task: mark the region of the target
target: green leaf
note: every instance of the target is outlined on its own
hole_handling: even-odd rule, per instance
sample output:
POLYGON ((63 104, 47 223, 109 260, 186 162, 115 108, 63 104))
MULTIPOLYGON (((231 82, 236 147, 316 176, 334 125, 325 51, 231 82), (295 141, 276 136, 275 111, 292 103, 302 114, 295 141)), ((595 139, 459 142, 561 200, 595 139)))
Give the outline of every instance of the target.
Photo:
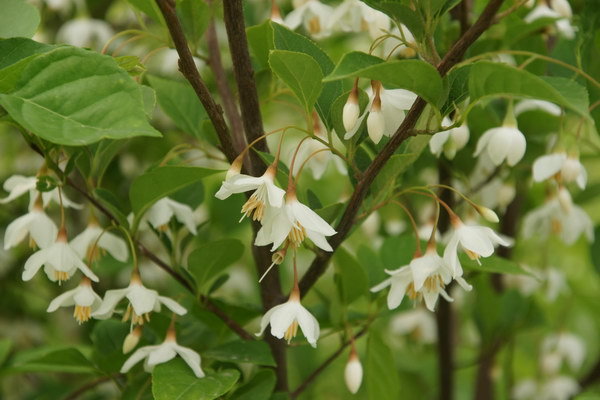
POLYGON ((274 48, 273 39, 273 29, 271 25, 271 21, 268 20, 261 24, 249 27, 246 30, 250 50, 261 68, 268 68, 268 64, 269 52, 274 48))
POLYGON ((365 384, 369 399, 386 400, 395 400, 400 398, 399 394, 399 390, 398 378, 393 357, 393 352, 381 339, 375 332, 371 332, 368 339, 367 348, 365 384))
POLYGON ((40 22, 40 15, 37 8, 23 0, 2 0, 0 16, 0 37, 4 38, 19 37, 32 37, 35 33, 40 22))
POLYGON ((93 193, 95 198, 116 218, 120 225, 128 228, 129 224, 127 218, 123 212, 124 208, 120 203, 114 193, 106 189, 102 188, 96 188, 93 193))
POLYGON ((380 255, 384 268, 392 270, 392 269, 396 269, 409 264, 413 257, 415 252, 416 246, 414 235, 412 233, 408 234, 403 234, 399 236, 386 237, 382 245, 380 251, 380 255))
POLYGON ((409 166, 415 161, 419 154, 411 153, 404 154, 396 154, 391 157, 374 180, 372 188, 372 192, 379 198, 386 198, 389 193, 393 190, 396 185, 396 181, 399 176, 404 173, 409 166))
POLYGON ((121 139, 137 136, 160 136, 160 133, 150 126, 146 118, 140 87, 128 74, 119 67, 112 57, 73 47, 61 47, 36 57, 25 67, 12 93, 0 95, 0 103, 17 122, 38 136, 57 144, 78 146, 93 143, 105 138, 121 139))
POLYGON ((155 21, 161 24, 161 25, 165 25, 165 22, 159 7, 155 1, 141 0, 127 0, 130 4, 138 10, 144 13, 155 21))
POLYGON ((131 203, 132 210, 138 220, 152 204, 160 199, 169 195, 208 176, 212 175, 220 171, 194 167, 164 166, 152 170, 140 176, 134 180, 131 186, 129 195, 131 203))
POLYGON ((14 90, 16 84, 24 68, 39 54, 52 50, 55 46, 44 44, 25 38, 12 38, 4 40, 0 40, 0 93, 6 93, 14 90))
MULTIPOLYGON (((292 31, 285 27, 275 23, 271 23, 273 31, 273 37, 272 41, 275 49, 282 50, 286 50, 305 53, 313 58, 320 65, 323 76, 328 75, 334 68, 334 64, 326 53, 307 37, 292 31)), ((315 105, 315 109, 328 129, 332 129, 331 122, 331 106, 336 98, 337 98, 343 93, 343 87, 341 82, 327 82, 323 84, 321 93, 315 105)))
POLYGON ((588 106, 589 102, 586 88, 575 82, 564 78, 541 78, 527 71, 504 64, 485 61, 481 61, 471 65, 469 80, 469 87, 470 99, 472 106, 480 99, 493 96, 514 96, 544 100, 555 103, 566 108, 570 109, 584 117, 589 118, 588 106))
POLYGON ((100 369, 109 373, 114 373, 118 372, 125 361, 130 355, 123 354, 122 348, 124 340, 130 329, 129 325, 113 319, 98 321, 94 326, 91 335, 91 339, 94 345, 94 349, 92 355, 93 359, 100 369))
POLYGON ((244 245, 238 239, 224 239, 204 244, 192 251, 188 258, 188 269, 195 279, 199 291, 204 291, 216 276, 241 257, 244 251, 244 245))
POLYGON ((333 257, 337 278, 341 289, 341 296, 344 303, 349 304, 364 294, 368 293, 368 279, 367 274, 363 266, 348 251, 341 247, 336 250, 336 251, 333 257))
POLYGON ((514 274, 525 274, 529 275, 529 273, 522 268, 519 264, 511 260, 497 256, 492 256, 480 259, 481 265, 479 265, 475 260, 471 260, 466 254, 462 253, 458 255, 462 266, 467 270, 491 273, 514 274))
POLYGON ((11 370, 19 372, 53 372, 76 373, 93 373, 98 372, 94 366, 78 349, 53 346, 48 346, 25 352, 18 353, 15 357, 11 370))
POLYGON ((415 93, 433 105, 438 106, 445 100, 445 94, 441 77, 435 68, 426 62, 419 60, 405 60, 385 61, 377 57, 361 52, 352 52, 344 55, 333 71, 323 80, 326 82, 349 78, 361 77, 381 81, 385 87, 390 89, 399 88, 405 89, 415 93))
POLYGON ((269 55, 269 64, 274 73, 290 87, 306 110, 308 114, 312 109, 319 96, 322 89, 322 81, 323 75, 320 67, 313 58, 303 53, 280 50, 272 50, 269 55))
POLYGON ((207 350, 203 353, 204 357, 215 359, 221 361, 240 363, 240 362, 249 363, 266 366, 277 366, 266 342, 257 340, 255 341, 245 341, 239 340, 224 344, 214 348, 207 350))
MULTIPOLYGON (((589 248, 591 261, 593 265, 596 272, 600 274, 600 240, 595 240, 591 245, 589 248)), ((594 230, 594 237, 600 237, 600 226, 596 226, 594 230)))
POLYGON ((177 14, 180 20, 187 38, 192 43, 196 43, 202 36, 209 24, 212 14, 210 6, 203 0, 177 0, 176 8, 177 14))
POLYGON ((237 370, 225 370, 217 372, 208 372, 204 378, 197 378, 183 360, 177 358, 169 362, 157 365, 154 369, 152 375, 152 390, 155 400, 212 400, 220 397, 230 391, 239 378, 240 374, 237 370))
POLYGON ((155 90, 157 94, 159 104, 165 112, 182 131, 194 135, 199 138, 202 136, 202 122, 206 117, 206 113, 196 94, 189 84, 181 82, 149 75, 147 78, 150 84, 155 90))
POLYGON ((1 339, 0 342, 0 366, 2 366, 8 357, 13 346, 12 340, 7 338, 5 339, 1 339))
POLYGON ((268 400, 271 396, 276 384, 276 377, 274 371, 266 369, 258 371, 251 380, 242 386, 235 392, 231 398, 233 400, 268 400))

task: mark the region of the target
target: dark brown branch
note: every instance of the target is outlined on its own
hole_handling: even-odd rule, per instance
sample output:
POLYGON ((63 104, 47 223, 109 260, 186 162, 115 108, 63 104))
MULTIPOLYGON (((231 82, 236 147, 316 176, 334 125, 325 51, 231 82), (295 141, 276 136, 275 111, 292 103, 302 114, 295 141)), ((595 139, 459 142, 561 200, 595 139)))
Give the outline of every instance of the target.
MULTIPOLYGON (((224 18, 231 57, 233 64, 234 74, 238 88, 241 113, 246 135, 247 142, 251 142, 263 135, 263 126, 258 94, 254 77, 254 73, 251 62, 245 28, 243 8, 243 4, 242 0, 228 0, 223 2, 224 18)), ((252 168, 251 173, 257 175, 262 172, 261 167, 263 164, 258 155, 252 152, 251 157, 252 168)), ((255 145, 256 150, 267 151, 266 141, 262 141, 255 145)))
MULTIPOLYGON (((289 396, 293 399, 300 395, 332 362, 344 352, 344 350, 352 343, 351 339, 345 342, 329 357, 307 377, 289 396)), ((354 337, 354 341, 355 340, 363 336, 368 330, 368 325, 359 331, 354 337)))
POLYGON ((237 153, 241 153, 247 144, 244 133, 243 123, 235 102, 235 99, 227 81, 227 77, 222 62, 221 55, 214 20, 212 19, 206 32, 206 38, 208 46, 209 64, 214 75, 218 92, 223 103, 224 112, 231 127, 231 131, 233 139, 233 144, 237 153))
POLYGON ((82 396, 88 391, 93 389, 97 386, 111 380, 116 376, 112 375, 107 375, 109 376, 104 376, 88 382, 66 396, 63 400, 75 400, 82 396))
POLYGON ((215 129, 221 145, 221 149, 231 163, 238 155, 233 146, 229 132, 223 116, 223 112, 220 106, 216 104, 199 73, 188 45, 179 20, 175 11, 173 2, 166 0, 155 0, 160 9, 164 17, 171 36, 179 56, 179 68, 181 72, 191 85, 206 111, 215 129))
MULTIPOLYGON (((351 230, 362 203, 368 192, 369 187, 377 175, 402 142, 409 138, 412 130, 427 104, 419 96, 413 105, 400 126, 391 139, 373 161, 365 172, 362 178, 356 186, 343 215, 336 229, 338 233, 333 237, 330 243, 334 250, 342 243, 351 230)), ((442 60, 438 67, 438 71, 443 78, 451 68, 461 60, 469 46, 490 26, 496 13, 502 4, 504 0, 490 0, 477 21, 461 36, 442 60)), ((307 292, 324 272, 333 253, 320 252, 300 281, 300 289, 303 296, 307 292)))

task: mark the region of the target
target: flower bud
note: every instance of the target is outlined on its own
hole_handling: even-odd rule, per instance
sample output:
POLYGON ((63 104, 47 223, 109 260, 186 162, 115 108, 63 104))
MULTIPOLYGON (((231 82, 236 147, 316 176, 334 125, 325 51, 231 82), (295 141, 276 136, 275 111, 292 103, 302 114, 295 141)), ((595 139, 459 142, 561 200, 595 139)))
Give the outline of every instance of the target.
POLYGON ((499 219, 497 215, 494 211, 489 208, 482 206, 478 206, 476 209, 479 214, 488 221, 494 223, 498 223, 499 219))
POLYGON ((378 94, 372 105, 371 110, 367 119, 367 128, 368 134, 372 141, 376 144, 381 140, 385 127, 385 123, 381 109, 380 100, 378 94))
POLYGON ((360 111, 358 101, 358 90, 355 82, 355 85, 352 90, 343 108, 343 125, 346 131, 350 131, 355 125, 358 119, 360 111))
POLYGON ((345 368, 344 376, 346 385, 349 391, 354 394, 358 391, 361 385, 362 381, 363 373, 363 369, 359 359, 353 347, 350 356, 345 368))
POLYGON ((468 141, 470 136, 470 132, 468 127, 466 123, 462 123, 464 124, 451 130, 450 136, 455 145, 457 150, 464 148, 468 141))
POLYGON ((137 345, 139 342, 141 335, 141 329, 138 325, 134 330, 127 335, 123 343, 123 345, 122 350, 124 354, 126 354, 133 350, 137 345))

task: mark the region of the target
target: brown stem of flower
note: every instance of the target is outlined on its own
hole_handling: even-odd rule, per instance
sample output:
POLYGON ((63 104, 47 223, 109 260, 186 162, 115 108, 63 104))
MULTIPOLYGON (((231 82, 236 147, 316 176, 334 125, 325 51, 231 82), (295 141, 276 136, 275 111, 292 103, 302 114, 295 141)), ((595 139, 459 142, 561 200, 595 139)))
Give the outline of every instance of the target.
MULTIPOLYGON (((413 134, 412 130, 426 106, 425 101, 419 97, 412 106, 402 123, 390 140, 369 166, 360 180, 357 184, 340 221, 336 228, 338 233, 329 241, 334 250, 341 244, 350 232, 356 217, 372 183, 383 167, 401 144, 413 134)), ((492 23, 494 17, 504 0, 490 0, 478 19, 456 42, 442 60, 437 68, 441 76, 445 76, 450 69, 462 59, 466 51, 474 41, 478 39, 481 35, 492 23)), ((332 253, 319 252, 311 265, 300 281, 301 294, 306 294, 326 269, 332 253)))

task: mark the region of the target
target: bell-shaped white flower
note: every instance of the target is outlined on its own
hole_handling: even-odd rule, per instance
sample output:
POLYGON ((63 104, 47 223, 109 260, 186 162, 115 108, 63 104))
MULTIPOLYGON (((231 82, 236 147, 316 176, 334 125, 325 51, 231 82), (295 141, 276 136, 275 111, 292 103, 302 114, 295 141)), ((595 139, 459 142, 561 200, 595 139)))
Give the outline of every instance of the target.
POLYGON ((70 20, 61 26, 57 34, 57 42, 67 43, 79 47, 88 47, 100 50, 105 43, 109 41, 114 34, 114 32, 110 25, 103 20, 81 17, 70 20))
POLYGON ((544 3, 538 5, 529 13, 525 16, 524 21, 528 23, 531 23, 537 20, 546 18, 549 19, 555 19, 554 26, 560 35, 569 40, 575 37, 576 28, 574 28, 570 21, 572 14, 570 7, 567 2, 561 1, 554 1, 551 8, 544 3), (556 4, 557 9, 553 9, 556 4))
POLYGON ((293 30, 303 25, 306 31, 313 37, 318 39, 328 36, 331 32, 329 29, 330 23, 330 19, 333 13, 333 8, 324 4, 317 0, 309 0, 307 1, 295 2, 294 7, 296 8, 288 14, 284 20, 284 25, 293 30))
POLYGON ((25 264, 22 279, 25 281, 30 281, 43 265, 44 270, 50 280, 60 282, 68 280, 78 269, 86 276, 93 281, 98 282, 98 278, 70 246, 67 241, 66 231, 62 228, 58 233, 55 243, 45 248, 40 249, 29 257, 25 264))
POLYGON ((84 277, 76 288, 68 291, 60 295, 51 301, 47 309, 47 312, 54 312, 60 307, 66 307, 75 306, 73 315, 76 320, 80 324, 89 320, 91 316, 91 313, 97 309, 101 302, 100 295, 96 294, 92 287, 91 282, 87 277, 84 277))
POLYGON ((479 156, 485 150, 493 163, 497 166, 501 164, 505 159, 510 167, 517 164, 525 154, 526 146, 526 140, 524 135, 515 125, 505 124, 504 126, 489 129, 480 137, 475 150, 474 156, 479 156))
POLYGON ((123 289, 109 290, 106 292, 101 305, 91 316, 98 319, 106 319, 111 317, 120 301, 125 297, 129 302, 125 313, 123 316, 123 321, 131 320, 133 324, 143 325, 145 320, 149 321, 151 312, 160 312, 162 304, 170 310, 179 315, 183 315, 188 311, 175 301, 167 297, 159 295, 157 291, 145 287, 142 283, 138 272, 134 269, 129 286, 123 289))
MULTIPOLYGON (((443 151, 446 158, 452 160, 455 156, 457 151, 465 147, 469 139, 470 133, 468 126, 464 122, 461 126, 436 133, 432 136, 429 142, 429 146, 432 153, 439 158, 443 151)), ((446 116, 441 124, 444 128, 452 125, 452 122, 446 116)))
POLYGON ((389 286, 390 290, 387 297, 387 305, 390 310, 398 307, 401 303, 405 295, 408 294, 409 298, 413 300, 417 299, 418 295, 414 288, 414 279, 410 265, 406 265, 394 270, 388 270, 384 271, 391 277, 371 288, 371 292, 377 292, 382 290, 389 286))
POLYGON ((283 203, 283 198, 286 192, 277 186, 274 181, 276 172, 276 165, 271 165, 261 177, 255 177, 242 174, 238 174, 226 179, 219 190, 215 195, 218 199, 224 200, 235 193, 241 193, 254 190, 253 194, 249 198, 242 208, 242 213, 246 216, 250 217, 254 220, 262 221, 266 207, 281 207, 283 203))
POLYGON ((3 185, 4 190, 10 193, 8 196, 0 200, 0 204, 5 204, 18 198, 28 192, 30 196, 30 204, 29 208, 32 209, 36 202, 38 195, 42 196, 42 202, 44 209, 52 201, 60 205, 60 198, 62 195, 62 203, 64 207, 78 209, 82 209, 83 205, 73 202, 65 195, 64 191, 59 195, 59 189, 55 188, 47 192, 37 192, 37 177, 28 177, 20 175, 13 175, 6 180, 3 185))
POLYGON ((88 225, 85 230, 70 241, 71 246, 82 259, 95 260, 99 254, 99 250, 107 251, 110 254, 117 260, 122 262, 126 262, 128 258, 128 251, 126 242, 121 238, 108 231, 103 230, 96 222, 92 221, 88 225))
POLYGON ((389 30, 391 25, 391 19, 383 13, 370 7, 366 4, 358 0, 345 0, 336 7, 330 18, 329 29, 334 32, 338 31, 349 32, 357 32, 368 31, 372 39, 382 36, 385 32, 389 30))
POLYGON ((356 80, 353 88, 343 108, 342 115, 343 126, 346 131, 350 131, 355 125, 359 117, 360 111, 358 99, 358 94, 357 81, 356 80))
POLYGON ((512 398, 516 400, 569 400, 581 390, 577 380, 569 376, 563 375, 553 375, 540 382, 530 379, 526 379, 521 381, 516 384, 512 391, 512 398))
POLYGON ((151 372, 156 365, 167 362, 178 355, 186 362, 197 378, 203 378, 205 375, 200 365, 201 361, 200 355, 195 351, 189 348, 182 346, 177 343, 174 329, 171 327, 167 333, 166 337, 163 343, 159 345, 147 346, 142 347, 135 351, 124 363, 120 371, 122 373, 126 373, 136 364, 145 358, 144 367, 145 371, 151 372))
POLYGON ((35 206, 30 212, 16 219, 9 224, 5 232, 4 245, 4 249, 7 250, 19 244, 29 235, 31 240, 31 244, 43 248, 50 246, 56 238, 58 230, 55 224, 45 213, 40 206, 35 206))
POLYGON ((542 350, 543 356, 556 356, 559 365, 554 365, 549 368, 545 368, 545 372, 552 374, 559 372, 562 362, 565 361, 572 371, 577 372, 584 362, 586 354, 586 347, 584 342, 579 336, 566 332, 560 332, 560 333, 547 336, 542 343, 542 350))
POLYGON ((458 253, 459 247, 472 259, 480 263, 479 257, 488 257, 493 254, 495 246, 499 245, 506 246, 510 246, 510 243, 494 232, 491 228, 483 226, 475 226, 467 225, 456 218, 452 220, 453 230, 443 255, 444 260, 454 278, 462 276, 462 267, 458 258, 458 253))
POLYGON ((568 155, 563 152, 559 152, 542 156, 535 160, 533 167, 533 177, 535 181, 540 182, 555 176, 559 177, 561 181, 565 183, 574 182, 583 190, 587 183, 587 173, 584 166, 581 163, 576 155, 568 155))
POLYGON ((346 364, 344 374, 344 378, 346 386, 351 393, 353 394, 357 393, 361 385, 363 376, 363 369, 355 349, 352 345, 352 349, 347 363, 346 364))
POLYGON ((271 251, 274 251, 287 239, 292 246, 298 247, 307 236, 316 246, 326 251, 334 251, 325 238, 333 235, 337 232, 330 225, 311 209, 297 200, 295 193, 288 192, 285 204, 280 208, 275 208, 269 209, 263 221, 263 226, 256 235, 255 245, 262 246, 273 243, 271 251))
POLYGON ((399 313, 393 317, 390 323, 390 329, 393 334, 400 335, 410 334, 414 339, 420 342, 428 344, 435 343, 437 340, 437 330, 435 316, 423 307, 417 307, 415 309, 399 313))
POLYGON ((311 346, 316 348, 316 343, 320 334, 320 329, 318 321, 300 302, 300 295, 296 280, 294 287, 287 302, 276 306, 267 311, 262 318, 260 324, 260 331, 256 335, 261 336, 269 324, 271 327, 271 334, 279 339, 283 338, 289 342, 296 336, 299 326, 311 346))
POLYGON ((190 206, 181 203, 166 197, 164 197, 152 205, 144 215, 143 220, 147 221, 156 229, 161 230, 165 230, 170 219, 174 217, 181 223, 194 235, 197 233, 196 226, 194 219, 193 211, 190 206))

